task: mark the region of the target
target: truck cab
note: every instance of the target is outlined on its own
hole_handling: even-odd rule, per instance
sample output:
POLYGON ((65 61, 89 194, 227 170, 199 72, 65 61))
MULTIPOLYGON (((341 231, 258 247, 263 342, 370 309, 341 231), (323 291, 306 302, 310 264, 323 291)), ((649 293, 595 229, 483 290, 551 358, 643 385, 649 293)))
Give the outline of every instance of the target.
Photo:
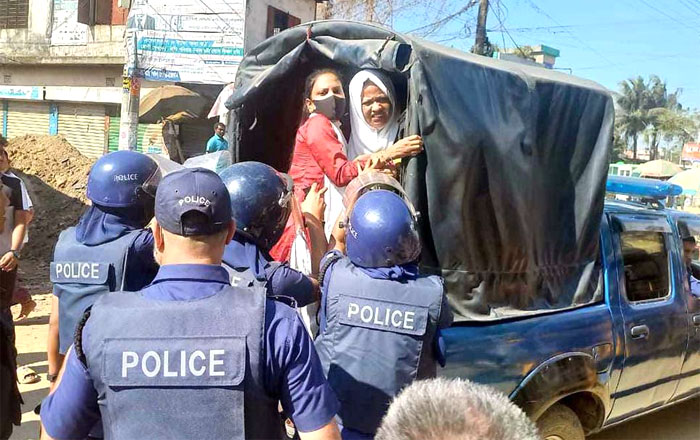
POLYGON ((485 323, 459 322, 444 332, 447 348, 447 366, 443 374, 452 377, 461 377, 494 386, 507 394, 537 422, 545 439, 582 439, 584 435, 700 394, 700 293, 691 292, 688 277, 692 276, 683 258, 682 239, 690 234, 700 234, 700 216, 665 209, 661 199, 678 194, 681 188, 664 182, 630 178, 610 178, 607 184, 607 191, 630 197, 630 201, 606 200, 600 235, 599 290, 596 301, 570 309, 485 323))

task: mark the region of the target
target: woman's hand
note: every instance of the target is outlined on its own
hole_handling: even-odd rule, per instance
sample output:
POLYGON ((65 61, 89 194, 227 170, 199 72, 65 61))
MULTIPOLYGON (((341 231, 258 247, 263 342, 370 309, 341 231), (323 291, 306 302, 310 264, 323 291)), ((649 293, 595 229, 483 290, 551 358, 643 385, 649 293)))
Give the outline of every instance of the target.
POLYGON ((326 187, 318 189, 318 183, 313 183, 309 191, 301 205, 301 209, 303 213, 307 213, 313 216, 320 221, 323 221, 324 213, 326 206, 324 196, 328 189, 326 187))
POLYGON ((9 272, 10 271, 17 267, 18 260, 17 259, 12 251, 7 251, 0 259, 0 270, 9 272))
POLYGON ((418 135, 413 135, 411 136, 405 137, 396 142, 393 146, 386 150, 391 159, 399 159, 404 157, 415 156, 423 151, 423 143, 422 138, 418 135))

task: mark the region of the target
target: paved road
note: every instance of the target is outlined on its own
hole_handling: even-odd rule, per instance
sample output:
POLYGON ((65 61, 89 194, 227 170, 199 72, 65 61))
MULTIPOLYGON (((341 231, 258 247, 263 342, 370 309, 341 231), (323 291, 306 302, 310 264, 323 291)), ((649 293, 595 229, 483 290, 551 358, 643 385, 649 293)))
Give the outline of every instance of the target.
POLYGON ((700 398, 696 398, 616 426, 588 438, 587 440, 700 440, 700 398))

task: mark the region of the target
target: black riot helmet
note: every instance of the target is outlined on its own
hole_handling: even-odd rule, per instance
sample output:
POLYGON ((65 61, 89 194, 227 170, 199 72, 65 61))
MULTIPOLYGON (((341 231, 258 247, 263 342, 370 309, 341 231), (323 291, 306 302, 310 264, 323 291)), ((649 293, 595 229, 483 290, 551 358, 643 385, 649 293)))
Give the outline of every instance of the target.
POLYGON ((278 241, 282 234, 291 212, 291 197, 293 197, 293 181, 288 175, 278 172, 273 168, 263 163, 250 161, 234 164, 222 171, 220 175, 228 190, 231 201, 233 217, 236 223, 236 231, 250 239, 261 248, 267 251, 278 241))

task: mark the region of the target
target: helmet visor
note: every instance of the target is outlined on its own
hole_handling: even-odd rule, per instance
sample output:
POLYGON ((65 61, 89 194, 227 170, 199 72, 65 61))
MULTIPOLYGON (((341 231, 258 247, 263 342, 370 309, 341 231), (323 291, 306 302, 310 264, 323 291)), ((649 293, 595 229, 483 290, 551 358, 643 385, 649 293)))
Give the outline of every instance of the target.
POLYGON ((416 212, 406 193, 399 182, 391 176, 381 172, 372 171, 361 174, 350 182, 346 187, 343 197, 343 201, 346 212, 349 212, 354 204, 360 196, 371 190, 382 189, 391 191, 397 194, 403 198, 412 214, 416 217, 416 212))
POLYGON ((144 182, 142 186, 144 191, 145 192, 155 198, 156 191, 161 179, 172 172, 182 169, 183 166, 159 154, 148 153, 147 155, 157 166, 156 170, 144 182))
POLYGON ((285 183, 285 191, 280 195, 279 206, 286 207, 289 203, 293 195, 293 186, 294 186, 292 177, 287 174, 283 173, 278 173, 279 175, 285 183))

